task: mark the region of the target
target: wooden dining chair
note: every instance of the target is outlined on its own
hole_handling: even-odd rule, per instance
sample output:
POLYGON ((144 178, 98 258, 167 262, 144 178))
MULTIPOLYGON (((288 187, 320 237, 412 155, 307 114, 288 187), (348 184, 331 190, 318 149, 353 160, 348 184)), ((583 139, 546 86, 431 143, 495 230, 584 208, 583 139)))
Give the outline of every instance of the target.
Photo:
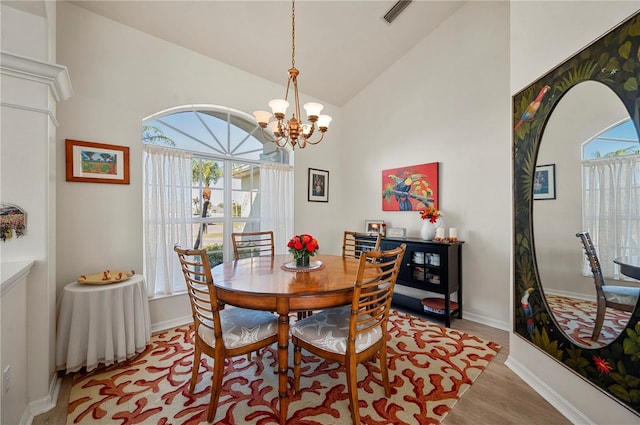
POLYGON ((225 359, 247 354, 277 342, 278 336, 278 317, 268 312, 231 307, 225 308, 218 301, 206 250, 182 249, 178 246, 174 246, 174 250, 178 255, 187 286, 195 328, 195 346, 191 380, 189 390, 192 395, 196 384, 202 352, 213 358, 213 372, 211 386, 211 396, 208 408, 207 419, 210 423, 214 418, 220 394, 225 363, 225 359))
POLYGON ((231 233, 235 260, 251 257, 262 256, 274 256, 275 252, 274 247, 274 236, 273 231, 261 231, 259 232, 231 233))
POLYGON ((344 257, 359 258, 362 252, 373 251, 378 251, 380 246, 381 236, 380 234, 375 235, 366 233, 362 233, 351 231, 345 231, 343 238, 342 256, 344 257))
POLYGON ((363 251, 360 256, 358 269, 355 280, 352 304, 344 307, 326 309, 291 325, 291 336, 294 347, 294 391, 299 392, 301 368, 301 348, 321 357, 345 365, 352 421, 356 425, 360 425, 357 388, 357 364, 370 360, 379 355, 382 378, 386 396, 390 398, 390 388, 387 364, 387 327, 393 292, 405 250, 406 243, 394 249, 385 251, 363 251))
POLYGON ((640 288, 636 287, 606 285, 596 251, 589 232, 577 232, 576 236, 581 239, 587 259, 588 259, 593 276, 596 292, 597 311, 595 323, 591 339, 594 341, 598 340, 604 322, 605 312, 607 307, 629 312, 633 312, 637 303, 640 293, 640 288))

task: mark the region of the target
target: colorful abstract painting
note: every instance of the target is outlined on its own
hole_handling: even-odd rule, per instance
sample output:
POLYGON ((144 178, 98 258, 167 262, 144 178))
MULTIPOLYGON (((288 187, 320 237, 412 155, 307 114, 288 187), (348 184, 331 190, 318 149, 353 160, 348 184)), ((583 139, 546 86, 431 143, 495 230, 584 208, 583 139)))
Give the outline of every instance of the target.
POLYGON ((382 211, 415 211, 424 209, 428 207, 439 209, 438 201, 439 197, 438 180, 438 162, 431 163, 384 170, 382 173, 382 211))

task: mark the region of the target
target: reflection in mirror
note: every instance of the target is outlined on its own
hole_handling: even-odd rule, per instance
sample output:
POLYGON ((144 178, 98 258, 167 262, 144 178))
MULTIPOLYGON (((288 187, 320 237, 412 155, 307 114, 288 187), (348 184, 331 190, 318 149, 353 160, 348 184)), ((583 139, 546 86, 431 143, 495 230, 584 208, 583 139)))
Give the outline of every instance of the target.
MULTIPOLYGON (((584 255, 576 233, 584 229, 591 232, 606 279, 617 273, 612 260, 619 256, 640 255, 640 191, 637 179, 626 195, 612 200, 628 202, 626 207, 611 209, 612 201, 599 199, 600 190, 590 190, 584 200, 584 217, 582 217, 582 186, 595 187, 593 177, 602 179, 613 174, 608 172, 592 173, 591 161, 585 161, 582 167, 584 183, 580 182, 580 145, 593 136, 630 117, 636 128, 640 128, 640 104, 638 48, 640 44, 640 13, 636 12, 633 16, 602 37, 553 69, 513 97, 513 181, 514 239, 513 254, 514 332, 640 416, 640 307, 637 303, 628 324, 615 341, 595 345, 579 344, 569 330, 561 328, 555 314, 550 311, 548 300, 553 293, 578 294, 586 286, 593 289, 593 280, 580 265, 584 255), (534 185, 536 165, 557 164, 556 171, 557 195, 555 200, 534 200, 534 185), (616 94, 602 98, 590 93, 580 100, 580 90, 589 90, 586 81, 603 84, 616 94), (531 103, 545 86, 551 87, 539 104, 531 103), (611 111, 620 111, 619 101, 629 113, 606 117, 611 111), (516 124, 523 116, 528 117, 520 126, 516 124), (568 134, 570 130, 584 133, 568 134)), ((600 164, 634 162, 636 170, 640 169, 639 155, 599 162, 600 164)), ((621 281, 607 282, 619 285, 621 281)))
MULTIPOLYGON (((598 82, 585 81, 571 88, 557 104, 550 116, 544 131, 536 164, 556 164, 556 199, 551 201, 535 201, 533 207, 533 221, 538 270, 546 301, 560 329, 579 346, 590 348, 603 347, 615 340, 628 324, 631 313, 608 308, 602 330, 594 342, 592 338, 596 315, 596 292, 593 275, 587 266, 581 241, 576 237, 576 233, 589 229, 584 219, 583 202, 583 158, 598 162, 610 152, 621 152, 630 147, 637 151, 639 145, 637 132, 622 102, 610 88, 598 82)), ((610 266, 602 268, 606 273, 614 269, 612 261, 610 266)))

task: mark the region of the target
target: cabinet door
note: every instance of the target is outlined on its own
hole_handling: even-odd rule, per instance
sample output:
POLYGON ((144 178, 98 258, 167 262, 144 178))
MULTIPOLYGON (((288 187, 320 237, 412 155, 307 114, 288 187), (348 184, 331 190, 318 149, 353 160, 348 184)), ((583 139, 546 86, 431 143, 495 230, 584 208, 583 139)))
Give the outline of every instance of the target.
MULTIPOLYGON (((410 249, 411 244, 407 243, 407 245, 398 275, 397 284, 402 284, 402 282, 407 282, 411 280, 411 276, 412 274, 410 258, 411 258, 410 249)), ((406 242, 391 240, 383 240, 380 245, 382 250, 388 250, 393 249, 399 247, 402 243, 406 243, 406 242)))

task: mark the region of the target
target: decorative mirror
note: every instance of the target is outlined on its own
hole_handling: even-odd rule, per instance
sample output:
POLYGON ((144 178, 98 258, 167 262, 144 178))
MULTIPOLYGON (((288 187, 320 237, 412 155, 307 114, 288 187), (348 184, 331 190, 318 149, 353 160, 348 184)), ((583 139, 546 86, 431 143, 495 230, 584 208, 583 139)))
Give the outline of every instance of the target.
POLYGON ((566 325, 566 317, 555 305, 557 294, 574 293, 580 285, 590 287, 595 300, 595 289, 592 276, 583 278, 584 252, 576 233, 583 230, 582 187, 582 145, 589 137, 629 119, 636 141, 640 124, 640 13, 638 13, 518 93, 513 97, 514 249, 514 332, 569 368, 635 413, 640 414, 640 310, 638 306, 619 323, 619 329, 609 330, 595 340, 579 336, 573 327, 566 325), (539 172, 554 163, 554 196, 546 199, 534 196, 539 187, 539 172), (572 281, 573 287, 561 284, 572 281))

